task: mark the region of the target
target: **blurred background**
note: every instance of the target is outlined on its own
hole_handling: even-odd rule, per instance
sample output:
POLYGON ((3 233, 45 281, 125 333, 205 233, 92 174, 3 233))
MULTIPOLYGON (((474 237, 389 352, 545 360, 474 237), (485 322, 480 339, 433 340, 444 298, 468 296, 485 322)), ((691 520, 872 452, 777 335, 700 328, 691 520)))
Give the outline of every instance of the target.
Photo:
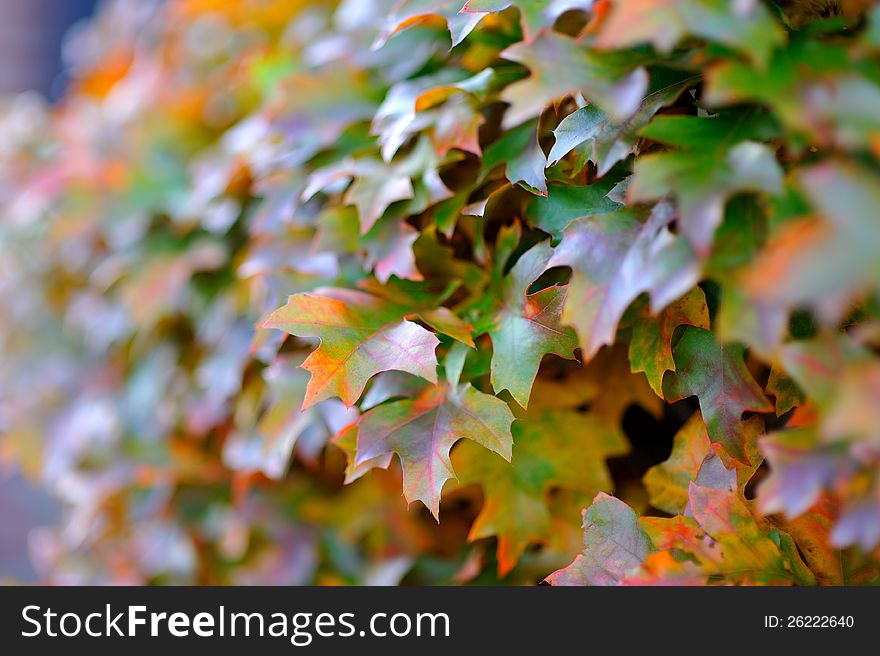
MULTIPOLYGON (((653 517, 685 510, 687 476, 677 505, 655 505, 643 479, 669 456, 681 427, 701 424, 695 397, 665 405, 641 373, 633 374, 625 339, 586 366, 560 359, 546 364, 534 387, 556 423, 595 413, 602 430, 577 430, 592 474, 534 483, 513 494, 481 470, 489 452, 455 451, 470 471, 444 498, 442 524, 421 504, 406 506, 398 459, 355 461, 358 433, 352 426, 380 404, 429 392, 428 383, 404 371, 382 371, 354 407, 329 397, 305 408, 310 374, 303 366, 316 341, 258 327, 289 295, 329 287, 368 290, 396 302, 452 304, 481 326, 493 318, 499 262, 544 238, 512 227, 533 195, 515 184, 500 164, 527 159, 536 166, 550 128, 581 103, 548 104, 547 118, 505 132, 504 96, 528 75, 528 67, 500 56, 524 37, 518 8, 484 16, 472 35, 450 50, 450 35, 474 27, 474 17, 458 13, 464 0, 0 0, 0 447, 0 583, 207 585, 536 585, 583 550, 582 511, 600 489, 614 493, 635 512, 653 517), (424 7, 444 8, 422 19, 424 7)), ((809 422, 792 437, 817 474, 809 494, 827 492, 801 538, 815 547, 824 583, 880 582, 880 452, 873 390, 880 374, 877 296, 862 314, 849 314, 848 299, 864 292, 880 241, 870 224, 880 197, 876 170, 846 173, 880 141, 877 82, 880 10, 868 34, 838 28, 801 62, 799 41, 779 57, 779 92, 744 89, 760 124, 769 104, 786 136, 785 168, 830 157, 816 168, 835 183, 792 187, 793 197, 771 203, 736 196, 718 265, 726 282, 748 265, 748 281, 706 285, 712 313, 728 322, 734 340, 743 315, 742 337, 758 354, 771 349, 759 325, 770 300, 783 306, 772 340, 781 340, 790 312, 795 353, 858 353, 822 380, 828 421, 864 436, 848 450, 827 444, 809 422), (862 348, 843 332, 815 341, 820 326, 845 321, 866 321, 862 348), (825 221, 826 207, 808 193, 846 208, 847 218, 825 221), (844 530, 840 551, 829 542, 831 530, 844 530), (781 259, 764 241, 793 249, 781 259), (797 298, 816 306, 802 318, 797 298), (805 240, 786 238, 792 225, 805 240)), ((723 583, 811 582, 794 545, 783 555, 776 522, 748 525, 766 546, 767 567, 709 558, 703 577, 723 583)), ((698 75, 716 44, 688 39, 693 55, 674 54, 675 90, 663 112, 701 122, 698 75)), ((751 355, 749 378, 768 383, 780 412, 754 418, 775 434, 797 405, 812 423, 817 412, 801 398, 799 384, 751 355)), ((582 190, 594 179, 583 151, 571 152, 558 174, 582 190)), ((467 359, 480 392, 490 388, 491 350, 487 336, 467 359)), ((796 458, 776 496, 801 507, 804 480, 796 458)), ((588 29, 588 13, 557 17, 561 36, 588 29)), ((648 23, 666 43, 679 29, 662 18, 648 23)), ((702 450, 691 458, 698 477, 710 439, 692 431, 702 450)), ((504 464, 487 469, 503 482, 521 475, 504 464)), ((734 4, 715 3, 725 25, 734 4)), ((540 114, 545 105, 542 90, 528 111, 540 114)), ((639 142, 615 136, 628 154, 639 142)), ((572 0, 531 4, 566 8, 572 0)), ((767 13, 768 34, 782 30, 767 13)), ((618 188, 626 163, 609 180, 618 188)), ((705 193, 720 193, 709 175, 705 193)))
MULTIPOLYGON (((64 60, 65 35, 76 30, 76 24, 92 15, 99 0, 0 0, 0 97, 27 92, 39 93, 50 100, 58 100, 63 94, 68 82, 64 60)), ((52 501, 45 492, 25 482, 19 474, 3 470, 0 461, 0 517, 5 525, 0 534, 0 580, 11 579, 28 582, 37 580, 28 556, 27 539, 32 528, 56 520, 57 511, 52 501)))
POLYGON ((79 21, 92 15, 98 0, 0 0, 0 95, 34 90, 53 100, 58 99, 66 87, 65 67, 63 63, 63 48, 64 36, 70 27, 79 21))

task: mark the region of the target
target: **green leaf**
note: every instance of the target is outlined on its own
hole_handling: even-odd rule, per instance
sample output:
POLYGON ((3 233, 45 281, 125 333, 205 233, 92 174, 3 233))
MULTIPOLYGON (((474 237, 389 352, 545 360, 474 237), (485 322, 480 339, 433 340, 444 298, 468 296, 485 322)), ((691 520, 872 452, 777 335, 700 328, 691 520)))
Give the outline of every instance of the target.
POLYGON ((548 542, 552 536, 552 524, 547 502, 552 489, 561 488, 576 491, 590 498, 598 492, 610 489, 612 484, 605 461, 609 457, 622 455, 628 452, 629 446, 621 431, 613 424, 595 416, 571 411, 544 411, 515 422, 513 426, 514 444, 511 463, 465 442, 455 449, 453 459, 461 484, 482 484, 485 499, 482 510, 474 522, 469 535, 470 540, 498 536, 498 561, 499 575, 504 576, 513 568, 527 545, 533 542, 548 542))
POLYGON ((694 252, 686 241, 672 234, 667 226, 673 217, 668 206, 659 204, 643 224, 637 211, 625 209, 599 216, 575 220, 565 229, 563 238, 547 266, 570 266, 573 272, 562 316, 563 323, 575 326, 586 359, 590 358, 604 345, 614 343, 618 324, 628 306, 643 292, 650 293, 652 311, 657 312, 692 288, 698 279, 698 263, 694 252))
POLYGON ((491 381, 496 394, 506 389, 521 407, 526 408, 533 383, 544 355, 552 354, 574 360, 574 350, 577 346, 577 337, 572 329, 561 324, 560 319, 568 288, 564 286, 552 286, 530 294, 526 293, 529 287, 542 273, 553 253, 548 243, 542 242, 524 253, 502 282, 502 287, 499 291, 501 306, 489 331, 493 347, 491 370, 491 381))
POLYGON ((790 410, 803 404, 805 397, 803 392, 797 384, 782 370, 777 366, 772 366, 765 392, 774 397, 775 403, 775 408, 777 416, 781 416, 790 410))
POLYGON ((530 121, 507 132, 487 148, 484 155, 482 167, 484 176, 500 165, 504 164, 507 178, 513 185, 521 182, 531 191, 542 196, 547 196, 547 185, 544 171, 546 162, 546 157, 538 142, 536 121, 530 121))
POLYGON ((644 372, 651 387, 658 396, 662 396, 662 380, 666 371, 676 371, 672 348, 672 340, 676 327, 683 325, 689 325, 709 329, 709 314, 704 293, 698 286, 655 316, 644 308, 635 318, 632 325, 632 333, 629 349, 629 357, 633 373, 644 372))
POLYGON ((766 70, 757 70, 736 60, 725 60, 707 71, 706 104, 715 107, 753 102, 768 106, 791 133, 791 140, 802 146, 805 138, 816 144, 860 150, 870 146, 880 130, 880 118, 874 109, 880 100, 880 83, 875 76, 876 62, 860 62, 841 44, 801 36, 793 41, 790 47, 776 53, 766 70))
POLYGON ((641 54, 625 52, 600 54, 575 40, 556 32, 543 32, 531 43, 517 43, 503 52, 502 57, 522 64, 531 70, 531 77, 506 87, 500 99, 510 104, 503 121, 504 127, 512 127, 540 115, 547 105, 566 96, 580 92, 615 120, 625 120, 637 110, 644 96, 648 83, 647 71, 639 66, 645 61, 641 54))
POLYGON ((630 200, 636 202, 656 200, 672 194, 676 197, 680 212, 679 225, 701 255, 708 254, 716 230, 722 221, 727 200, 737 193, 746 192, 777 194, 782 193, 782 170, 769 146, 745 139, 760 132, 761 128, 747 112, 736 116, 701 118, 682 116, 658 116, 641 132, 642 136, 679 147, 679 150, 650 154, 637 159, 634 169, 634 176, 628 191, 630 200))
POLYGON ((646 96, 635 113, 625 121, 614 120, 594 105, 588 105, 577 110, 563 119, 554 131, 555 142, 548 156, 548 166, 553 166, 570 151, 583 145, 588 145, 588 159, 596 164, 598 177, 604 176, 618 162, 637 151, 638 133, 660 109, 674 102, 684 91, 698 82, 701 76, 660 69, 652 72, 650 85, 646 96))
POLYGON ((479 392, 468 384, 459 388, 436 386, 427 389, 417 397, 383 404, 363 414, 358 422, 357 446, 354 469, 363 468, 369 463, 387 463, 389 454, 398 454, 403 470, 403 489, 407 501, 421 500, 439 521, 440 496, 444 483, 455 476, 449 454, 454 443, 460 439, 469 439, 510 461, 513 441, 510 428, 514 418, 508 406, 496 397, 479 392))
POLYGON ((581 186, 558 185, 549 185, 548 196, 533 199, 526 210, 526 218, 537 227, 553 236, 554 243, 559 241, 565 228, 573 219, 608 213, 620 207, 620 204, 606 197, 616 182, 612 179, 607 178, 593 184, 581 186))
POLYGON ((742 500, 728 491, 706 487, 691 483, 689 489, 689 507, 700 527, 721 547, 719 564, 722 570, 734 574, 741 573, 758 581, 777 582, 791 580, 778 545, 759 527, 754 517, 742 500))
POLYGON ((868 25, 863 35, 864 42, 870 47, 876 49, 880 49, 880 7, 874 7, 868 11, 868 25))
POLYGON ((731 458, 748 465, 750 460, 746 450, 746 437, 741 420, 744 411, 769 412, 774 409, 747 369, 743 360, 744 351, 741 346, 733 345, 721 346, 710 331, 688 326, 673 351, 676 369, 665 376, 663 383, 664 398, 670 402, 697 395, 711 442, 721 446, 731 458))

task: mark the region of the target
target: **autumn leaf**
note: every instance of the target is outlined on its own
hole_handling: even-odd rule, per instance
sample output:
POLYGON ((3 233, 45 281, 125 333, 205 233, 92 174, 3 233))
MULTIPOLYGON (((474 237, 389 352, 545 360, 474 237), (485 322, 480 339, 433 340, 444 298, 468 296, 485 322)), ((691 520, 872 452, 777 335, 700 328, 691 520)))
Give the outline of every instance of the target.
POLYGON ((227 256, 222 245, 203 240, 180 253, 159 254, 149 257, 145 257, 138 267, 132 269, 121 283, 119 302, 128 309, 132 318, 137 324, 147 328, 181 304, 187 283, 196 272, 214 269, 221 265, 227 256))
POLYGON ((564 118, 554 131, 555 142, 548 156, 548 166, 553 166, 575 148, 588 146, 588 159, 597 165, 597 176, 605 176, 614 165, 636 151, 639 140, 638 133, 660 109, 674 102, 684 91, 698 82, 699 76, 661 69, 651 71, 650 83, 645 97, 634 114, 626 120, 615 120, 596 106, 591 104, 578 109, 564 118))
POLYGON ((404 493, 408 501, 421 500, 439 521, 440 497, 444 483, 455 476, 449 456, 451 447, 460 439, 469 439, 510 461, 513 439, 510 432, 513 416, 507 404, 491 395, 485 394, 466 384, 458 389, 442 385, 428 388, 415 398, 386 403, 364 413, 358 421, 357 445, 354 467, 357 472, 368 464, 387 464, 388 454, 395 454, 400 458, 404 479, 404 493))
POLYGON ((452 98, 439 108, 432 110, 425 120, 431 125, 431 139, 439 155, 446 156, 452 148, 478 155, 482 154, 479 138, 479 130, 485 119, 464 95, 459 95, 452 98))
POLYGON ((355 422, 342 429, 333 439, 333 443, 345 453, 347 458, 345 473, 345 483, 349 484, 360 478, 374 468, 386 469, 390 466, 394 453, 383 453, 371 459, 355 464, 357 446, 358 426, 355 422))
POLYGON ((501 306, 489 331, 493 348, 491 381, 496 393, 507 389, 519 405, 526 408, 533 383, 544 355, 551 354, 573 360, 577 341, 574 331, 559 322, 567 291, 565 286, 552 286, 527 295, 528 288, 543 272, 553 252, 547 242, 542 242, 523 254, 502 282, 502 287, 499 291, 501 306))
POLYGON ((269 86, 268 114, 276 124, 287 126, 286 135, 292 148, 289 154, 296 161, 305 161, 320 150, 333 144, 352 121, 369 120, 381 99, 362 72, 343 62, 337 62, 319 70, 309 69, 298 70, 269 86))
POLYGON ((485 497, 483 509, 471 528, 469 539, 473 540, 498 535, 499 576, 504 576, 512 569, 528 544, 535 541, 546 542, 550 540, 552 526, 547 497, 552 489, 561 488, 576 491, 590 498, 598 492, 610 489, 612 483, 605 462, 605 458, 625 454, 629 449, 626 439, 615 425, 601 418, 569 410, 536 412, 513 424, 514 443, 511 463, 480 448, 464 443, 453 452, 453 461, 461 484, 482 484, 485 497))
POLYGON ((687 327, 673 351, 676 369, 664 376, 663 387, 664 397, 667 401, 674 402, 694 395, 698 397, 709 436, 713 444, 719 444, 731 458, 745 464, 750 462, 745 449, 746 440, 741 421, 744 411, 769 412, 774 409, 743 363, 743 347, 734 345, 721 346, 711 332, 697 327, 687 327))
POLYGON ((465 13, 461 12, 462 0, 401 0, 396 4, 387 18, 384 29, 376 41, 374 46, 381 46, 393 35, 399 31, 423 19, 434 16, 444 19, 447 23, 452 41, 452 48, 462 42, 467 36, 479 23, 487 13, 475 11, 465 13))
POLYGON ((747 113, 736 116, 701 118, 686 116, 659 116, 639 132, 643 136, 670 145, 677 146, 678 150, 649 154, 638 159, 634 168, 634 176, 628 191, 628 198, 635 203, 656 200, 670 194, 675 194, 680 212, 679 225, 700 254, 707 254, 712 243, 715 231, 722 221, 726 201, 735 194, 743 192, 778 194, 782 192, 782 172, 770 147, 749 139, 764 128, 747 113))
POLYGON ((414 323, 403 319, 399 308, 367 294, 350 290, 323 290, 323 294, 300 294, 289 297, 287 304, 273 313, 262 323, 260 327, 279 329, 301 337, 318 337, 322 343, 301 365, 312 374, 305 395, 303 409, 336 395, 349 407, 358 400, 369 378, 382 371, 393 370, 406 371, 435 383, 437 361, 434 352, 439 340, 431 333, 414 323))
POLYGON ((791 563, 787 564, 781 548, 781 540, 778 544, 759 525, 742 500, 725 490, 720 490, 691 483, 689 489, 689 506, 697 523, 720 547, 715 566, 735 577, 743 576, 752 581, 770 583, 794 582, 797 576, 811 577, 807 568, 790 573, 791 563))
POLYGON ((644 476, 643 481, 649 493, 651 505, 658 509, 671 514, 683 513, 688 499, 687 491, 689 483, 695 479, 702 463, 710 449, 710 442, 701 414, 695 413, 674 437, 672 451, 667 460, 649 469, 644 476))
POLYGON ((845 476, 851 466, 843 455, 830 449, 818 449, 820 441, 814 426, 792 428, 771 434, 760 440, 761 451, 766 456, 770 469, 770 474, 758 487, 758 507, 764 514, 783 513, 789 518, 794 518, 804 513, 819 500, 824 490, 832 488, 837 480, 845 476))
POLYGON ((378 137, 383 158, 387 163, 407 141, 420 132, 428 134, 439 157, 445 157, 453 147, 477 155, 481 154, 478 131, 484 120, 479 111, 478 94, 484 96, 495 77, 493 69, 487 69, 474 76, 468 76, 466 71, 454 69, 443 69, 437 73, 398 83, 391 88, 373 118, 371 130, 378 137))
POLYGON ((631 373, 625 343, 619 342, 613 346, 604 348, 588 363, 581 377, 571 377, 581 388, 581 403, 589 401, 591 412, 617 424, 622 423, 625 413, 631 405, 636 405, 659 420, 663 411, 663 402, 651 389, 643 376, 631 373))
POLYGON ((712 486, 691 482, 687 488, 688 508, 686 515, 679 515, 669 518, 644 517, 639 520, 641 526, 660 553, 666 552, 677 562, 686 562, 692 564, 686 568, 665 567, 660 572, 650 571, 652 563, 647 560, 640 574, 631 574, 629 580, 637 584, 664 582, 653 577, 669 572, 676 577, 685 576, 686 580, 703 583, 713 577, 733 583, 782 585, 786 584, 815 585, 815 578, 797 551, 791 536, 760 521, 750 510, 739 494, 724 485, 712 486))
MULTIPOLYGON (((762 463, 764 458, 758 447, 758 439, 764 432, 764 424, 762 416, 753 416, 742 422, 741 427, 745 439, 744 448, 749 460, 749 464, 745 464, 735 461, 729 461, 723 458, 713 449, 707 452, 693 480, 696 484, 706 487, 727 491, 745 501, 745 489, 762 463)), ((683 513, 690 514, 688 506, 683 513)))
POLYGON ((624 52, 601 55, 571 38, 556 32, 542 32, 532 43, 516 43, 502 53, 503 58, 523 64, 531 70, 531 76, 525 80, 510 85, 501 93, 501 99, 510 104, 503 121, 504 128, 509 128, 540 115, 547 105, 564 97, 580 92, 615 120, 625 120, 638 109, 648 85, 648 73, 640 66, 644 61, 643 57, 635 53, 624 52))
POLYGON ((831 444, 849 441, 858 438, 869 444, 880 444, 880 432, 877 427, 876 401, 880 392, 880 360, 871 352, 844 334, 837 335, 825 333, 812 340, 807 340, 786 345, 781 350, 781 360, 784 368, 792 378, 810 397, 820 412, 819 428, 823 444, 831 444))
POLYGON ((741 425, 745 439, 745 449, 752 464, 746 465, 733 462, 733 468, 728 469, 723 462, 714 452, 701 414, 697 411, 674 436, 672 452, 667 460, 649 469, 643 478, 643 482, 649 493, 651 505, 670 514, 689 514, 688 499, 688 488, 691 481, 705 487, 729 491, 742 497, 746 486, 763 460, 758 448, 757 440, 765 428, 761 417, 752 417, 741 425))
POLYGON ((381 281, 378 277, 361 280, 357 286, 362 290, 383 300, 389 312, 397 312, 415 317, 439 333, 446 335, 470 347, 474 347, 472 333, 474 328, 462 319, 452 310, 442 305, 455 290, 456 284, 449 285, 444 289, 439 289, 434 283, 420 280, 416 281, 399 278, 393 278, 387 281, 381 281))
POLYGON ((820 585, 845 585, 849 580, 850 573, 845 553, 830 545, 830 534, 834 521, 833 504, 828 497, 823 497, 797 518, 792 520, 776 522, 785 532, 792 536, 810 569, 815 575, 820 585))
POLYGON ((372 271, 378 281, 386 284, 393 277, 411 280, 422 280, 423 276, 418 269, 413 248, 420 236, 419 232, 406 223, 399 220, 399 210, 392 208, 375 223, 363 241, 364 247, 362 256, 365 268, 372 271))
POLYGON ((144 15, 142 3, 110 2, 86 24, 88 57, 72 39, 71 81, 56 103, 29 93, 0 102, 0 457, 92 530, 71 532, 64 520, 39 531, 39 583, 355 585, 554 584, 627 585, 858 585, 880 583, 880 14, 864 0, 343 0, 185 0, 144 15))
POLYGON ((302 196, 306 201, 320 191, 325 191, 350 182, 343 196, 344 203, 356 206, 358 212, 362 234, 367 234, 391 205, 399 201, 425 202, 429 205, 445 200, 453 195, 444 184, 437 171, 440 161, 440 157, 427 139, 422 139, 410 152, 394 161, 388 162, 367 157, 356 159, 347 159, 314 172, 302 196))
POLYGON ((756 356, 766 359, 774 358, 785 338, 788 326, 789 310, 783 307, 769 303, 743 290, 740 276, 744 270, 741 269, 729 277, 725 286, 723 299, 715 318, 715 329, 721 342, 739 342, 748 346, 756 356))
MULTIPOLYGON (((593 371, 594 366, 602 357, 601 353, 586 367, 579 367, 563 378, 556 378, 552 376, 537 377, 530 398, 530 411, 571 409, 575 409, 595 400, 599 394, 601 386, 600 380, 607 375, 607 369, 611 368, 609 363, 599 363, 607 365, 600 372, 593 371)), ((615 422, 617 406, 602 408, 607 411, 599 414, 605 418, 615 422)), ((629 406, 629 399, 623 401, 629 406)), ((628 381, 624 381, 621 385, 622 388, 628 381)))
POLYGON ((778 366, 771 367, 771 369, 765 392, 774 397, 775 410, 777 415, 781 416, 795 407, 802 405, 805 399, 803 392, 791 378, 781 370, 778 366))
POLYGON ((575 9, 590 10, 593 4, 592 0, 555 0, 551 2, 544 0, 467 0, 461 11, 465 13, 498 12, 513 6, 519 9, 523 31, 524 41, 531 42, 541 30, 551 28, 558 17, 567 11, 575 9))
POLYGON ((302 356, 280 358, 264 371, 262 382, 252 381, 238 398, 235 415, 235 431, 223 444, 223 460, 228 467, 240 472, 260 472, 269 478, 280 480, 285 475, 299 438, 304 435, 322 444, 334 433, 336 422, 348 423, 356 417, 357 409, 347 409, 337 399, 327 399, 306 410, 302 410, 309 375, 300 368, 302 356), (259 413, 264 393, 269 405, 264 414, 259 413))
POLYGON ((417 110, 417 101, 423 93, 445 87, 465 79, 466 72, 453 69, 444 69, 435 74, 397 83, 388 91, 383 102, 374 115, 371 126, 371 132, 377 136, 383 158, 386 162, 390 161, 401 146, 412 136, 428 126, 429 122, 419 118, 420 114, 417 110))
POLYGON ((639 570, 625 577, 622 581, 623 585, 654 586, 702 586, 707 584, 710 576, 691 560, 683 558, 676 552, 669 550, 652 552, 644 559, 639 570))
POLYGON ((697 36, 735 48, 758 64, 765 64, 774 48, 785 43, 785 33, 762 4, 753 0, 734 4, 716 0, 613 0, 610 13, 603 23, 597 38, 597 46, 605 48, 624 48, 644 43, 650 43, 661 52, 668 53, 687 35, 697 36))
POLYGON ((626 209, 573 221, 566 229, 547 267, 568 266, 573 270, 562 318, 563 322, 575 326, 586 359, 591 358, 601 346, 614 342, 618 324, 628 306, 643 292, 650 293, 652 310, 657 312, 692 288, 698 277, 698 264, 694 253, 685 241, 671 233, 666 225, 673 219, 668 206, 659 204, 643 224, 637 211, 626 209))
POLYGON ((584 551, 567 567, 550 574, 546 580, 553 585, 618 585, 629 575, 637 570, 644 560, 653 550, 651 540, 639 524, 637 514, 620 500, 600 492, 584 512, 583 518, 584 538, 584 551))
POLYGON ((811 306, 824 316, 836 320, 849 306, 849 302, 867 286, 876 285, 880 275, 875 255, 880 236, 873 210, 880 201, 880 177, 864 168, 829 162, 798 171, 798 185, 822 219, 809 218, 784 224, 772 239, 768 248, 755 262, 746 281, 746 288, 753 297, 785 312, 794 307, 805 305, 811 306))
POLYGON ((662 380, 666 371, 676 371, 672 347, 672 339, 676 328, 683 325, 689 325, 709 329, 709 316, 704 292, 697 286, 691 291, 655 316, 643 309, 633 320, 629 352, 629 357, 633 372, 644 372, 651 387, 658 396, 662 396, 662 380))

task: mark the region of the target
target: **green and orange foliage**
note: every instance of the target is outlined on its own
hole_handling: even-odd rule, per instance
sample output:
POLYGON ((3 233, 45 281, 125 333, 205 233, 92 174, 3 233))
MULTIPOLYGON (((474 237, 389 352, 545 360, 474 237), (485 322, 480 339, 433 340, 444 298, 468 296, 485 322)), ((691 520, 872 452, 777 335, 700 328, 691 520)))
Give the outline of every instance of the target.
POLYGON ((34 536, 34 556, 51 582, 240 583, 767 584, 771 585, 880 583, 880 10, 867 1, 817 3, 705 0, 342 0, 338 2, 172 0, 164 4, 113 2, 83 31, 72 90, 52 109, 24 97, 8 102, 2 118, 0 256, 0 456, 44 482, 64 506, 63 522, 34 536))

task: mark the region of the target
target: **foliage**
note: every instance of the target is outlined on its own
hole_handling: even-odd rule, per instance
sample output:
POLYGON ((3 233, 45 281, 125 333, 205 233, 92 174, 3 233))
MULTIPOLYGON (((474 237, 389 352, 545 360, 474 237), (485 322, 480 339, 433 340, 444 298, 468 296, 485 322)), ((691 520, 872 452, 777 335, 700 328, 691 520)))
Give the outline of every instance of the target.
POLYGON ((841 16, 808 16, 792 3, 707 0, 488 1, 465 0, 175 0, 167 3, 113 2, 75 38, 74 87, 56 108, 25 95, 7 102, 2 113, 0 259, 0 456, 42 481, 64 505, 63 521, 34 535, 34 557, 47 582, 312 583, 790 584, 880 583, 880 10, 861 3, 829 3, 841 16))

